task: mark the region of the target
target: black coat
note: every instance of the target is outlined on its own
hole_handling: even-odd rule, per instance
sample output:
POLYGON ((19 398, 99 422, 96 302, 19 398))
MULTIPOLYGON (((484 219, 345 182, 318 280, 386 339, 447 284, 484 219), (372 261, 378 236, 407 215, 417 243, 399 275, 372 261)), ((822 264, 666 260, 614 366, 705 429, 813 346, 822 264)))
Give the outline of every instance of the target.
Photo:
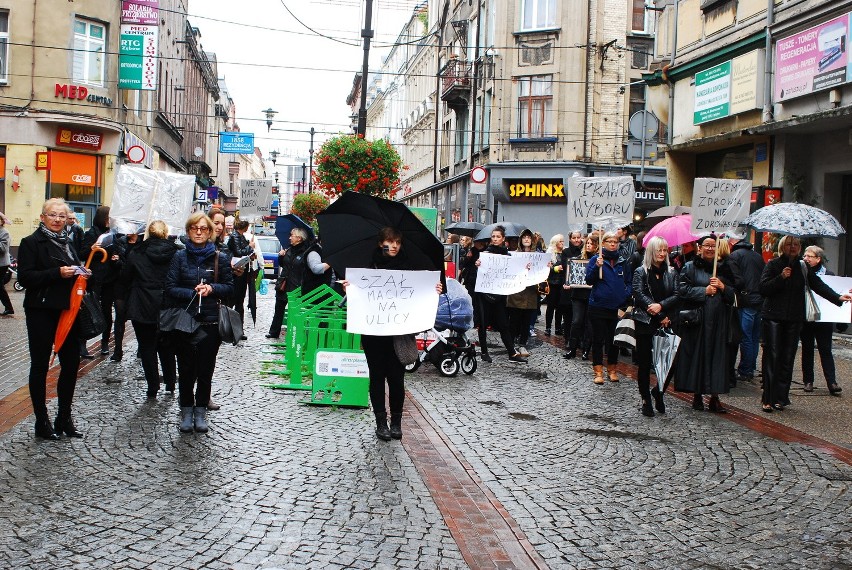
MULTIPOLYGON (((111 259, 115 254, 120 256, 122 247, 120 240, 116 239, 109 246, 104 248, 107 252, 107 256, 106 261, 102 262, 102 257, 96 254, 92 261, 90 268, 92 275, 90 279, 90 286, 96 286, 109 285, 115 283, 118 279, 120 275, 121 265, 121 260, 115 261, 111 259)), ((91 249, 102 235, 109 232, 109 228, 100 228, 93 226, 84 233, 80 255, 81 260, 86 261, 91 253, 91 249)))
POLYGON ((199 299, 195 295, 195 287, 204 279, 206 283, 211 284, 213 289, 212 294, 201 298, 201 310, 202 320, 206 322, 218 322, 218 306, 220 301, 225 301, 234 294, 233 277, 229 261, 226 256, 217 252, 215 247, 211 253, 200 258, 192 253, 187 249, 179 250, 172 259, 165 281, 165 297, 164 302, 167 306, 184 308, 191 303, 196 305, 199 299), (217 255, 219 259, 218 266, 218 278, 214 283, 214 262, 217 255))
POLYGON ((227 244, 228 249, 233 257, 242 257, 253 254, 254 250, 250 245, 248 240, 239 232, 235 230, 231 234, 227 244))
POLYGON ((762 256, 755 251, 752 244, 744 241, 740 241, 734 245, 728 258, 734 277, 736 289, 738 296, 738 305, 742 308, 759 308, 763 301, 760 291, 760 280, 765 264, 762 256))
MULTIPOLYGON (((792 260, 792 272, 789 278, 783 278, 782 273, 784 268, 791 265, 791 260, 784 255, 768 261, 760 278, 760 291, 764 298, 761 318, 775 321, 800 322, 805 322, 805 277, 802 268, 803 262, 798 259, 792 260)), ((812 268, 807 269, 807 282, 813 292, 827 299, 836 305, 843 305, 839 299, 840 295, 822 281, 812 268)))
POLYGON ((662 274, 663 286, 665 298, 659 301, 663 308, 661 312, 652 319, 651 315, 647 313, 647 309, 651 304, 655 303, 649 282, 647 269, 642 265, 633 273, 632 284, 634 306, 633 317, 636 321, 651 325, 653 319, 655 326, 665 317, 669 317, 673 324, 677 322, 677 314, 680 304, 680 300, 677 295, 678 281, 678 275, 675 270, 667 266, 667 271, 662 274))
POLYGON ((38 229, 32 234, 22 239, 18 251, 18 279, 26 290, 24 302, 24 309, 38 309, 61 310, 69 308, 71 293, 76 277, 61 278, 59 267, 81 264, 70 244, 64 251, 38 229))
POLYGON ((126 283, 129 290, 126 309, 128 319, 142 323, 158 323, 159 311, 162 306, 165 282, 173 258, 179 248, 175 243, 167 239, 149 238, 132 249, 122 270, 122 282, 126 283))
POLYGON ((717 276, 725 285, 724 290, 712 296, 705 294, 712 275, 712 262, 708 263, 702 259, 697 258, 685 265, 680 273, 677 294, 682 304, 681 309, 701 308, 702 312, 701 324, 691 328, 681 327, 677 330, 681 340, 674 366, 675 388, 679 391, 706 394, 720 394, 729 392, 730 370, 728 364, 728 355, 733 346, 729 340, 731 321, 735 296, 735 291, 733 275, 726 263, 720 263, 717 268, 717 276))

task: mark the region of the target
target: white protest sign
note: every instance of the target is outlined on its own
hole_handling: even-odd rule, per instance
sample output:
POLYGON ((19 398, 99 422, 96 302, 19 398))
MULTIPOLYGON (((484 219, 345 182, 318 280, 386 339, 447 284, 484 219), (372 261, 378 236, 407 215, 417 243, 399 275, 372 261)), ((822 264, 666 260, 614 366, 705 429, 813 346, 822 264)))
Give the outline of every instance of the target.
POLYGON ((752 185, 752 181, 748 180, 704 178, 696 178, 694 184, 692 207, 692 225, 691 232, 697 236, 703 236, 711 233, 731 235, 732 234, 741 235, 741 231, 737 227, 749 214, 752 185))
POLYGON ((568 221, 569 227, 576 227, 591 223, 593 227, 607 230, 614 230, 632 223, 635 203, 635 194, 632 176, 623 176, 621 177, 573 177, 569 179, 568 192, 568 221))
POLYGON ((240 179, 240 192, 239 211, 240 219, 244 220, 253 221, 271 215, 272 191, 274 181, 270 179, 259 180, 253 179, 240 179))
POLYGON ((151 170, 138 166, 121 165, 116 174, 116 184, 110 209, 110 227, 118 233, 138 233, 144 230, 151 221, 160 220, 165 222, 171 235, 183 235, 186 218, 191 214, 196 176, 151 170))
POLYGON ((517 293, 529 286, 538 284, 546 280, 549 274, 550 253, 511 252, 509 256, 482 252, 479 258, 480 266, 477 272, 475 292, 503 295, 517 293))
POLYGON ((347 302, 347 331, 351 333, 379 336, 388 336, 415 333, 430 329, 434 326, 439 299, 435 287, 440 281, 440 271, 410 271, 352 268, 348 268, 346 274, 349 285, 346 290, 347 302))
MULTIPOLYGON (((814 294, 820 313, 820 318, 818 322, 843 323, 852 323, 852 304, 845 302, 839 307, 815 293, 814 294)), ((840 294, 846 293, 852 289, 852 277, 821 275, 821 279, 836 292, 840 294)))

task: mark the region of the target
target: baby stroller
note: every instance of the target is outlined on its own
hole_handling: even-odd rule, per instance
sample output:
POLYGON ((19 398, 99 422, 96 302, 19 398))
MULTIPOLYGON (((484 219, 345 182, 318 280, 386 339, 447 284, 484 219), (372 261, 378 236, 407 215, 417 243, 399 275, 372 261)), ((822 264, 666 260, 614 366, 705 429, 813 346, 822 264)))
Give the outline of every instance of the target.
POLYGON ((473 326, 473 310, 471 298, 464 287, 455 279, 447 279, 447 293, 440 295, 434 328, 418 335, 417 342, 421 351, 417 361, 413 364, 406 367, 407 371, 412 372, 418 369, 421 363, 428 361, 434 365, 443 376, 456 376, 460 370, 468 375, 473 374, 477 368, 475 345, 468 340, 466 333, 473 326))

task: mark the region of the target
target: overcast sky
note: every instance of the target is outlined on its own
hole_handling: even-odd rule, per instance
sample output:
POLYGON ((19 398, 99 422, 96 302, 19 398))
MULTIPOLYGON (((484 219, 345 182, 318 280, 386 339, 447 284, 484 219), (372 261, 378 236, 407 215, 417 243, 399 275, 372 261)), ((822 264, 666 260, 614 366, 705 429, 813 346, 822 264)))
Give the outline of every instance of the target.
MULTIPOLYGON (((346 103, 356 73, 361 70, 363 54, 360 32, 364 17, 364 0, 191 0, 189 4, 189 22, 200 30, 203 49, 217 54, 219 75, 225 78, 229 92, 235 103, 240 131, 256 133, 256 144, 267 158, 270 150, 276 149, 284 153, 291 149, 306 156, 310 137, 307 132, 312 126, 317 130, 331 133, 350 132, 350 111, 346 103), (277 111, 273 129, 289 129, 268 132, 263 111, 270 107, 277 111)), ((379 64, 417 4, 418 0, 374 0, 372 28, 376 31, 371 52, 371 68, 379 64)), ((331 135, 316 134, 315 150, 331 135)))

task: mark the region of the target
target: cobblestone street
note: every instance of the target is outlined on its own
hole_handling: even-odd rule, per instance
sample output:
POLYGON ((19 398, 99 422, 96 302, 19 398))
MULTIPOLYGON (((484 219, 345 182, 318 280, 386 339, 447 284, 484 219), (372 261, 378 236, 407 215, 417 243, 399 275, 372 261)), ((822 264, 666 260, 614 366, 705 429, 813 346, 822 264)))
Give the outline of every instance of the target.
MULTIPOLYGON (((300 405, 306 394, 265 389, 259 369, 273 300, 260 296, 258 324, 242 347, 222 346, 214 382, 214 396, 223 409, 210 413, 211 431, 206 434, 179 434, 177 397, 161 393, 155 402, 148 401, 130 326, 123 363, 97 359, 82 371, 75 400, 75 417, 85 439, 44 442, 33 438, 29 401, 20 397, 26 382, 26 341, 10 339, 9 331, 23 331, 23 313, 0 322, 2 336, 0 482, 0 568, 566 568, 852 568, 852 470, 848 431, 831 440, 808 444, 774 417, 754 419, 734 409, 726 416, 693 411, 685 401, 667 395, 668 413, 650 419, 639 415, 636 384, 625 375, 619 383, 593 386, 586 361, 564 361, 558 348, 545 343, 534 348, 528 366, 511 365, 498 350, 493 365, 481 363, 475 375, 442 378, 430 364, 409 375, 403 443, 376 441, 371 411, 300 405)), ((725 402, 754 412, 754 398, 738 388, 725 402)), ((844 415, 849 395, 824 401, 844 415)), ((795 423, 800 397, 783 420, 795 423)))

